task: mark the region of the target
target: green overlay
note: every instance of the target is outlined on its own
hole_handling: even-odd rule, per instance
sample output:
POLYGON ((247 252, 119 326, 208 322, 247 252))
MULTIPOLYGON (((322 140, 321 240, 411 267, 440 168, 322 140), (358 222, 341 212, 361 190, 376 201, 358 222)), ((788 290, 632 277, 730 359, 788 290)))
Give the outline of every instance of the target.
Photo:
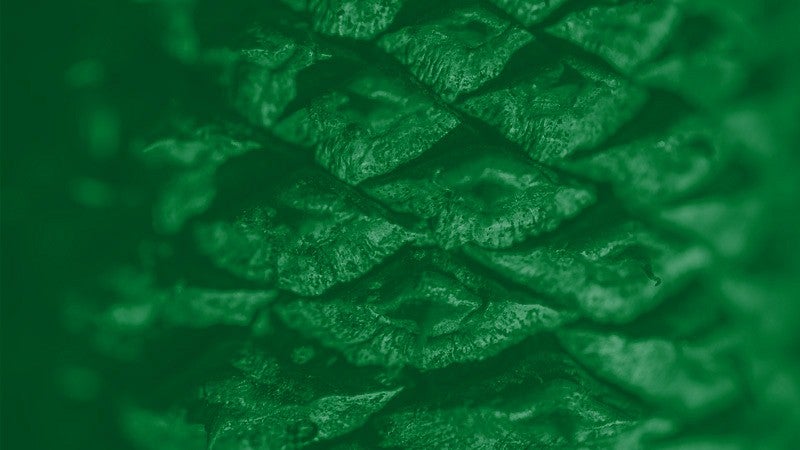
POLYGON ((800 8, 791 1, 699 0, 151 0, 123 2, 63 2, 51 10, 5 15, 3 134, 3 448, 194 449, 800 449, 800 378, 798 192, 800 8), (28 14, 38 26, 9 22, 28 14))

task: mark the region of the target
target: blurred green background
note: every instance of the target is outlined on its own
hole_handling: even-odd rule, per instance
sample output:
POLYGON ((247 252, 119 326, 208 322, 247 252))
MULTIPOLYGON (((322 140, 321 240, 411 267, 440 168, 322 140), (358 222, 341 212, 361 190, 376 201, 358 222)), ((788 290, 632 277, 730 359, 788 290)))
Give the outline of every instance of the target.
POLYGON ((101 268, 137 259, 139 234, 148 229, 149 215, 140 192, 134 189, 141 175, 126 169, 126 159, 122 151, 130 137, 151 126, 165 106, 169 92, 180 88, 179 75, 162 54, 156 31, 157 20, 147 2, 76 0, 68 1, 19 1, 2 3, 2 311, 0 315, 2 322, 2 434, 1 449, 44 448, 126 448, 118 438, 106 391, 114 387, 101 383, 96 374, 71 366, 72 362, 90 360, 86 347, 63 327, 61 303, 70 287, 91 282, 101 268), (105 181, 121 182, 122 190, 110 189, 105 181))

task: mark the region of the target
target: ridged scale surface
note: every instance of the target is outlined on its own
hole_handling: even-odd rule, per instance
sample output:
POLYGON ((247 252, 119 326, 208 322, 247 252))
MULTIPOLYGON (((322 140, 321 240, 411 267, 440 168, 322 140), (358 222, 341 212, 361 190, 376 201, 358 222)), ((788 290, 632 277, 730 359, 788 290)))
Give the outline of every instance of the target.
MULTIPOLYGON (((191 377, 198 391, 172 405, 184 413, 159 415, 131 408, 124 422, 142 448, 164 433, 165 424, 190 447, 202 432, 193 423, 203 423, 210 448, 299 448, 325 444, 337 448, 645 448, 707 438, 696 430, 717 414, 729 414, 748 389, 731 362, 735 345, 714 340, 725 325, 709 319, 686 324, 680 320, 685 296, 725 305, 719 267, 747 255, 745 226, 756 219, 753 215, 732 221, 714 219, 736 206, 714 188, 747 149, 701 108, 736 92, 736 81, 724 79, 716 94, 705 98, 688 74, 712 61, 670 50, 692 10, 678 1, 476 1, 435 4, 409 0, 288 0, 259 6, 260 14, 223 29, 232 39, 206 47, 196 64, 213 68, 224 101, 217 116, 198 133, 195 121, 142 151, 143 159, 173 172, 154 211, 156 228, 189 247, 204 276, 174 268, 158 283, 178 286, 161 289, 148 282, 114 284, 119 303, 97 319, 101 347, 113 348, 116 335, 148 336, 165 330, 219 326, 233 328, 206 369, 191 377), (663 327, 640 328, 655 316, 663 327), (709 235, 705 222, 721 227, 709 235)), ((148 280, 148 275, 124 272, 123 280, 148 280)))

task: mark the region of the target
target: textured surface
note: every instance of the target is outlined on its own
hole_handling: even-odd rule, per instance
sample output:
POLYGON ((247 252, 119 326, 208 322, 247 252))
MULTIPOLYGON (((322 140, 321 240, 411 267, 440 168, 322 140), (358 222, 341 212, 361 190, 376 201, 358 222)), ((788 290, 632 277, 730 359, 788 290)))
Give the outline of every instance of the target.
POLYGON ((381 38, 378 44, 406 66, 422 82, 428 85, 437 93, 447 100, 452 100, 464 93, 472 92, 501 73, 504 66, 515 52, 533 39, 532 35, 513 24, 502 20, 489 11, 482 8, 463 8, 450 12, 443 18, 419 25, 408 26, 381 38))
MULTIPOLYGON (((523 147, 533 159, 547 161, 567 156, 578 150, 594 147, 606 139, 635 115, 645 99, 645 92, 621 78, 606 71, 575 61, 554 63, 521 79, 510 87, 502 88, 471 97, 462 103, 461 109, 495 127, 509 139, 523 147)), ((546 54, 546 50, 541 50, 537 56, 546 54)))
MULTIPOLYGON (((797 443, 793 423, 800 419, 797 363, 787 356, 797 343, 789 277, 798 253, 788 231, 793 163, 788 154, 791 91, 773 66, 784 57, 765 35, 778 9, 713 1, 654 0, 548 1, 295 0, 216 2, 158 0, 139 7, 160 17, 161 25, 150 27, 162 59, 141 63, 176 78, 160 95, 167 106, 132 130, 123 161, 124 183, 77 182, 70 195, 86 206, 108 204, 131 212, 109 222, 130 221, 130 237, 96 243, 97 251, 124 255, 96 270, 63 301, 62 322, 85 347, 65 355, 59 383, 73 398, 107 398, 110 421, 132 448, 288 449, 451 448, 791 448, 797 443)), ((91 80, 91 66, 69 76, 91 80)))

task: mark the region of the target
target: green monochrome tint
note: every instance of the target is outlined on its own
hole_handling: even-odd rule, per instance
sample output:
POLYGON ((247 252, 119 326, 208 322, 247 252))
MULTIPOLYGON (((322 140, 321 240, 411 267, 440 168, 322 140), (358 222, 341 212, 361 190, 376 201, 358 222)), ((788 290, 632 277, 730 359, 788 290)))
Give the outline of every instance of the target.
MULTIPOLYGON (((800 268, 794 216, 797 158, 790 149, 796 140, 798 45, 787 24, 800 16, 793 2, 712 0, 272 0, 251 1, 152 0, 138 6, 152 17, 141 33, 156 34, 158 60, 130 62, 163 67, 175 80, 156 116, 133 128, 118 124, 123 107, 90 103, 87 145, 103 149, 124 138, 124 156, 94 155, 97 161, 119 160, 136 179, 84 181, 75 192, 84 209, 112 203, 139 205, 136 222, 113 227, 138 227, 135 257, 121 258, 66 295, 60 313, 71 337, 90 350, 69 365, 102 385, 94 399, 107 403, 119 441, 134 449, 697 449, 799 449, 800 399, 796 288, 790 276, 800 268)), ((91 66, 72 72, 76 84, 93 84, 91 66)))

